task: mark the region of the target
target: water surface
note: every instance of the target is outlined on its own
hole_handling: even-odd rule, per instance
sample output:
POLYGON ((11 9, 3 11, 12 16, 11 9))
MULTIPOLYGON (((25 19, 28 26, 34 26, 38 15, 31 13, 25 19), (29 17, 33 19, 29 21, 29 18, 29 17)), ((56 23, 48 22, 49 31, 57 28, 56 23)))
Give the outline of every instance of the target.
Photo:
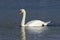
MULTIPOLYGON (((39 34, 39 33, 34 34, 36 33, 28 33, 26 30, 27 34, 26 33, 27 40, 60 40, 60 30, 59 32, 60 28, 60 27, 56 26, 57 27, 51 26, 50 27, 49 25, 48 30, 45 31, 39 34)), ((21 33, 20 28, 0 28, 0 40, 20 40, 21 38, 21 33)))

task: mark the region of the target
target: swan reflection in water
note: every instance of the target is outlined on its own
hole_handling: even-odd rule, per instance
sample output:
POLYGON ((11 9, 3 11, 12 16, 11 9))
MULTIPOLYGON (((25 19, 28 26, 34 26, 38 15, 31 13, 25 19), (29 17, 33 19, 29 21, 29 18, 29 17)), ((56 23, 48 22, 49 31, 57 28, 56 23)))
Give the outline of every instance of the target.
POLYGON ((46 26, 29 26, 31 27, 26 26, 26 31, 30 34, 39 34, 44 32, 48 30, 48 27, 46 26))

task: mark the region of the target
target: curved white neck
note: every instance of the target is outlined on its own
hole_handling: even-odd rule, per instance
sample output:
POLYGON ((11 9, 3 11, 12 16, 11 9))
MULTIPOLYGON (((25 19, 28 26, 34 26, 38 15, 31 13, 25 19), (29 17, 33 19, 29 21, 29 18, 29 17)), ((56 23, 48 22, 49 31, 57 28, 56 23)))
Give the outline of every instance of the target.
POLYGON ((21 21, 21 26, 25 26, 25 24, 26 12, 24 12, 23 14, 22 23, 21 21))

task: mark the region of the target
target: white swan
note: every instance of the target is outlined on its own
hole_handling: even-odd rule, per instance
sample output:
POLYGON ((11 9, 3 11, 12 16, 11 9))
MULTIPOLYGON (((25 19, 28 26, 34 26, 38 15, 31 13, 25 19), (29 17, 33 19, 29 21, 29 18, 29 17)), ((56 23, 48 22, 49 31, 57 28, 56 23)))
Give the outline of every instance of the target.
POLYGON ((52 21, 46 22, 44 22, 40 20, 33 20, 25 24, 26 13, 25 9, 20 9, 19 14, 23 14, 22 23, 21 21, 21 26, 45 26, 49 23, 52 21))

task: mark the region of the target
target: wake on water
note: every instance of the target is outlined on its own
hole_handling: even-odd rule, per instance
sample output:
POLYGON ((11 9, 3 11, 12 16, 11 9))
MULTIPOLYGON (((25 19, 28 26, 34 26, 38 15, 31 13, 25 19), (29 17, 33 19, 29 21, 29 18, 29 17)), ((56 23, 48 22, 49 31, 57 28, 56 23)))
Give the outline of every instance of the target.
POLYGON ((47 31, 48 27, 47 26, 41 27, 43 26, 29 26, 31 27, 26 26, 26 32, 31 33, 29 34, 33 33, 31 34, 36 34, 41 33, 47 31))

